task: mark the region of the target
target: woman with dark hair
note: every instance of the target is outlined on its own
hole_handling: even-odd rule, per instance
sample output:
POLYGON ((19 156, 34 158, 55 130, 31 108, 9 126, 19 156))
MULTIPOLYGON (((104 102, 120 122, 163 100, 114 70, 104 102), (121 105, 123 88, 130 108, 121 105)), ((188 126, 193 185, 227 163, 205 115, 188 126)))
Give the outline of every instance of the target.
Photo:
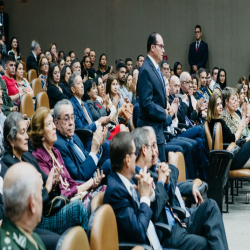
POLYGON ((48 50, 47 49, 44 53, 44 54, 47 59, 50 65, 52 62, 52 56, 50 51, 48 50))
POLYGON ((25 78, 23 78, 23 63, 22 65, 21 61, 17 60, 15 63, 15 78, 19 86, 20 87, 25 88, 28 94, 29 94, 33 97, 34 97, 34 93, 32 88, 31 87, 27 79, 25 78))
POLYGON ((68 84, 69 77, 70 77, 72 73, 71 72, 70 66, 66 65, 62 68, 60 75, 60 79, 59 88, 60 86, 62 90, 64 95, 65 95, 69 98, 67 99, 71 99, 72 95, 72 93, 68 84))
POLYGON ((65 65, 70 66, 71 66, 71 60, 69 55, 67 55, 64 57, 65 63, 65 65))
POLYGON ((108 74, 112 74, 113 72, 113 66, 109 67, 108 65, 107 67, 107 58, 106 54, 102 53, 99 59, 99 62, 98 69, 96 73, 98 75, 104 76, 103 79, 104 82, 106 82, 108 75, 108 74))
POLYGON ((59 66, 60 71, 62 71, 62 69, 65 65, 65 61, 64 58, 60 57, 59 57, 57 61, 57 62, 59 66))
MULTIPOLYGON (((235 130, 231 131, 233 130, 228 126, 228 121, 223 113, 227 112, 227 113, 232 115, 234 113, 235 99, 235 92, 231 88, 227 88, 222 91, 222 95, 215 93, 212 94, 209 101, 207 115, 207 122, 208 122, 211 135, 213 135, 213 130, 215 122, 220 122, 222 127, 223 143, 227 143, 236 142, 242 137, 242 133, 246 126, 246 121, 242 120, 237 124, 235 124, 235 130), (224 111, 223 109, 222 102, 224 105, 224 111), (223 102, 222 100, 223 97, 223 102)), ((236 155, 235 155, 231 165, 231 170, 240 169, 245 165, 249 158, 250 145, 250 141, 244 142, 244 144, 236 155)))
MULTIPOLYGON (((52 204, 50 204, 55 197, 61 194, 59 185, 60 169, 58 168, 54 168, 47 172, 47 176, 40 168, 36 159, 28 150, 28 141, 29 137, 27 132, 28 122, 23 117, 21 113, 16 112, 9 115, 6 119, 4 125, 4 145, 6 152, 2 161, 9 167, 21 161, 29 163, 34 166, 41 175, 43 182, 43 188, 42 192, 43 202, 43 209, 49 210, 52 204)), ((40 222, 37 227, 46 229, 61 234, 72 226, 81 225, 86 231, 88 223, 88 211, 81 201, 75 201, 64 206, 56 211, 50 210, 48 216, 48 211, 43 215, 40 222)), ((44 124, 44 126, 48 126, 48 124, 44 124)))
POLYGON ((60 58, 64 58, 65 56, 65 55, 64 51, 59 51, 58 54, 59 59, 60 58))
POLYGON ((174 65, 174 66, 173 70, 175 75, 179 78, 182 72, 182 66, 180 62, 176 62, 174 65))
POLYGON ((247 78, 245 76, 241 77, 238 81, 238 84, 241 84, 243 87, 244 92, 245 96, 245 100, 248 104, 249 103, 250 97, 249 88, 249 84, 247 78))
POLYGON ((74 51, 70 51, 68 54, 70 57, 70 61, 72 62, 75 58, 76 57, 74 51))
POLYGON ((16 37, 12 37, 10 41, 10 47, 9 45, 10 50, 8 51, 8 55, 10 55, 14 57, 16 61, 17 60, 21 60, 21 55, 18 41, 16 37))
POLYGON ((42 84, 42 87, 45 91, 47 88, 47 80, 49 65, 49 63, 46 57, 45 56, 41 56, 39 60, 38 67, 39 78, 42 84))
POLYGON ((49 98, 50 108, 51 109, 53 109, 56 103, 61 100, 64 99, 70 99, 65 95, 64 95, 62 90, 60 86, 59 87, 60 77, 60 72, 59 67, 57 63, 51 63, 51 65, 49 67, 48 78, 48 82, 47 93, 49 98))
POLYGON ((225 88, 227 87, 226 75, 226 71, 222 68, 220 68, 218 72, 216 83, 214 85, 213 89, 216 88, 220 88, 221 91, 225 88))
POLYGON ((49 49, 52 56, 52 62, 57 62, 58 58, 57 51, 57 47, 55 43, 51 43, 50 45, 50 49, 49 49))
POLYGON ((93 79, 96 75, 97 74, 92 71, 88 69, 92 68, 91 67, 90 57, 88 56, 84 56, 82 61, 81 62, 81 76, 83 80, 87 75, 88 77, 88 79, 93 79))

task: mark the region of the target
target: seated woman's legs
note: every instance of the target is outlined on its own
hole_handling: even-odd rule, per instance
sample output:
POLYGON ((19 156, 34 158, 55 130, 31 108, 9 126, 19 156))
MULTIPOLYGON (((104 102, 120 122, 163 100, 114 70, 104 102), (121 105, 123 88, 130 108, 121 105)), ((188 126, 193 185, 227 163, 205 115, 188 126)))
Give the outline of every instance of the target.
POLYGON ((35 227, 34 232, 38 234, 43 242, 47 250, 52 250, 56 249, 56 246, 60 237, 61 236, 55 233, 44 229, 36 228, 35 227))
POLYGON ((231 165, 231 170, 239 169, 243 168, 243 167, 249 159, 250 157, 250 141, 249 141, 244 144, 236 155, 235 155, 231 165))
POLYGON ((39 223, 37 227, 49 230, 59 234, 63 234, 68 228, 73 227, 78 225, 82 226, 85 230, 87 230, 88 222, 88 212, 86 208, 83 204, 82 201, 78 200, 70 203, 66 205, 53 215, 48 217, 42 216, 41 222, 39 223))

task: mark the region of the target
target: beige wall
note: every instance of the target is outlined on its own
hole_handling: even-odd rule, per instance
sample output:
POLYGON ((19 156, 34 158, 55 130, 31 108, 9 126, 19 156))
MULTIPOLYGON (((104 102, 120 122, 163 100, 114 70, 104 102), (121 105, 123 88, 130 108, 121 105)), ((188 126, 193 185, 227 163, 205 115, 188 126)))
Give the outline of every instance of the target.
POLYGON ((171 1, 163 0, 95 0, 90 1, 84 0, 27 0, 27 3, 23 3, 19 0, 5 0, 5 11, 9 13, 10 23, 10 36, 14 35, 18 37, 22 54, 26 57, 29 53, 31 40, 35 38, 40 42, 43 50, 48 49, 51 42, 56 42, 58 50, 70 51, 74 50, 78 58, 82 59, 84 47, 90 47, 97 51, 97 59, 103 51, 108 57, 108 64, 113 65, 116 58, 132 57, 134 64, 138 54, 146 54, 146 43, 148 35, 153 31, 159 32, 163 37, 167 54, 172 68, 175 61, 180 61, 184 69, 189 71, 188 58, 188 51, 189 45, 194 39, 194 26, 199 23, 202 28, 204 41, 208 42, 209 50, 209 60, 207 68, 211 69, 215 66, 226 68, 228 79, 228 84, 233 87, 240 76, 244 75, 248 77, 249 69, 249 38, 250 0, 175 0, 171 1))

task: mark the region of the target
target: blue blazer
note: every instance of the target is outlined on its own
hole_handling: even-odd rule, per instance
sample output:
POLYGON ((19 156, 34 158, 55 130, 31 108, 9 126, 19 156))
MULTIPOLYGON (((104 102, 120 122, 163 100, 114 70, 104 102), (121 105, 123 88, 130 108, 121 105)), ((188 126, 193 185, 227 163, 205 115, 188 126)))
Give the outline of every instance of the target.
POLYGON ((198 69, 201 68, 206 68, 206 64, 208 59, 208 44, 201 40, 197 54, 196 52, 196 42, 195 42, 191 44, 190 45, 188 59, 191 68, 190 71, 191 75, 192 74, 196 72, 193 72, 192 67, 194 65, 196 65, 198 69))
POLYGON ((66 138, 57 131, 57 140, 54 144, 54 148, 55 146, 60 152, 64 161, 65 166, 70 174, 71 178, 75 180, 87 181, 88 180, 92 177, 97 168, 97 167, 93 159, 89 154, 87 150, 85 150, 84 146, 79 138, 76 134, 73 135, 73 139, 75 143, 83 152, 86 157, 85 161, 83 163, 82 161, 72 148, 72 145, 66 139, 66 138))
POLYGON ((74 112, 75 116, 76 114, 75 127, 76 129, 80 129, 83 128, 88 129, 94 132, 96 131, 96 126, 95 122, 93 122, 93 119, 90 111, 87 104, 84 102, 83 102, 85 107, 87 111, 89 116, 91 119, 93 123, 91 124, 89 125, 82 109, 80 105, 78 99, 77 101, 76 97, 72 96, 70 100, 73 106, 74 112))
POLYGON ((151 126, 154 128, 157 138, 157 143, 160 144, 164 143, 165 141, 163 130, 164 124, 166 120, 166 112, 165 110, 167 106, 165 92, 162 81, 154 65, 148 56, 139 71, 138 84, 137 82, 138 88, 138 92, 140 108, 139 118, 137 123, 138 127, 147 126, 151 126))
POLYGON ((107 184, 107 188, 104 195, 104 204, 109 204, 113 208, 116 218, 118 228, 119 242, 134 242, 139 243, 148 244, 146 232, 150 221, 151 220, 152 212, 151 208, 145 203, 141 203, 139 208, 134 200, 127 190, 125 186, 119 176, 115 172, 111 172, 108 178, 107 184))

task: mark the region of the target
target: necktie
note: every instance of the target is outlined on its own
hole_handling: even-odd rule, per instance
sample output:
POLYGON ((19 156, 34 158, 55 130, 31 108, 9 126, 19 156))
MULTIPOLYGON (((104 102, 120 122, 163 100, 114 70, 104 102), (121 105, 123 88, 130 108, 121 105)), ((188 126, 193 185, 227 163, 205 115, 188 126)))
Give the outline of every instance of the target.
MULTIPOLYGON (((150 219, 149 225, 147 231, 147 236, 150 243, 150 244, 154 250, 162 250, 158 237, 156 233, 155 228, 151 220, 150 219)), ((140 205, 139 200, 136 192, 132 185, 130 187, 131 195, 135 202, 137 203, 139 209, 140 205)))
POLYGON ((161 79, 162 84, 164 92, 164 96, 166 96, 165 84, 161 73, 160 70, 160 69, 158 66, 157 69, 159 75, 161 79))
POLYGON ((73 150, 76 154, 82 161, 83 162, 84 162, 86 158, 84 154, 78 146, 74 143, 73 138, 68 141, 72 144, 71 145, 73 150))
POLYGON ((89 125, 92 124, 92 121, 88 114, 88 113, 83 103, 81 101, 81 106, 84 114, 86 118, 89 125))
POLYGON ((190 213, 188 211, 185 206, 185 204, 182 198, 180 191, 178 187, 176 187, 175 194, 182 209, 184 209, 186 213, 186 217, 190 217, 190 213))
POLYGON ((170 211, 172 215, 176 222, 177 221, 182 227, 186 228, 186 226, 185 222, 181 222, 181 221, 178 216, 174 213, 172 208, 169 202, 167 202, 166 205, 169 209, 169 211, 170 211))
POLYGON ((198 52, 199 44, 199 42, 197 42, 196 50, 196 54, 198 52))

